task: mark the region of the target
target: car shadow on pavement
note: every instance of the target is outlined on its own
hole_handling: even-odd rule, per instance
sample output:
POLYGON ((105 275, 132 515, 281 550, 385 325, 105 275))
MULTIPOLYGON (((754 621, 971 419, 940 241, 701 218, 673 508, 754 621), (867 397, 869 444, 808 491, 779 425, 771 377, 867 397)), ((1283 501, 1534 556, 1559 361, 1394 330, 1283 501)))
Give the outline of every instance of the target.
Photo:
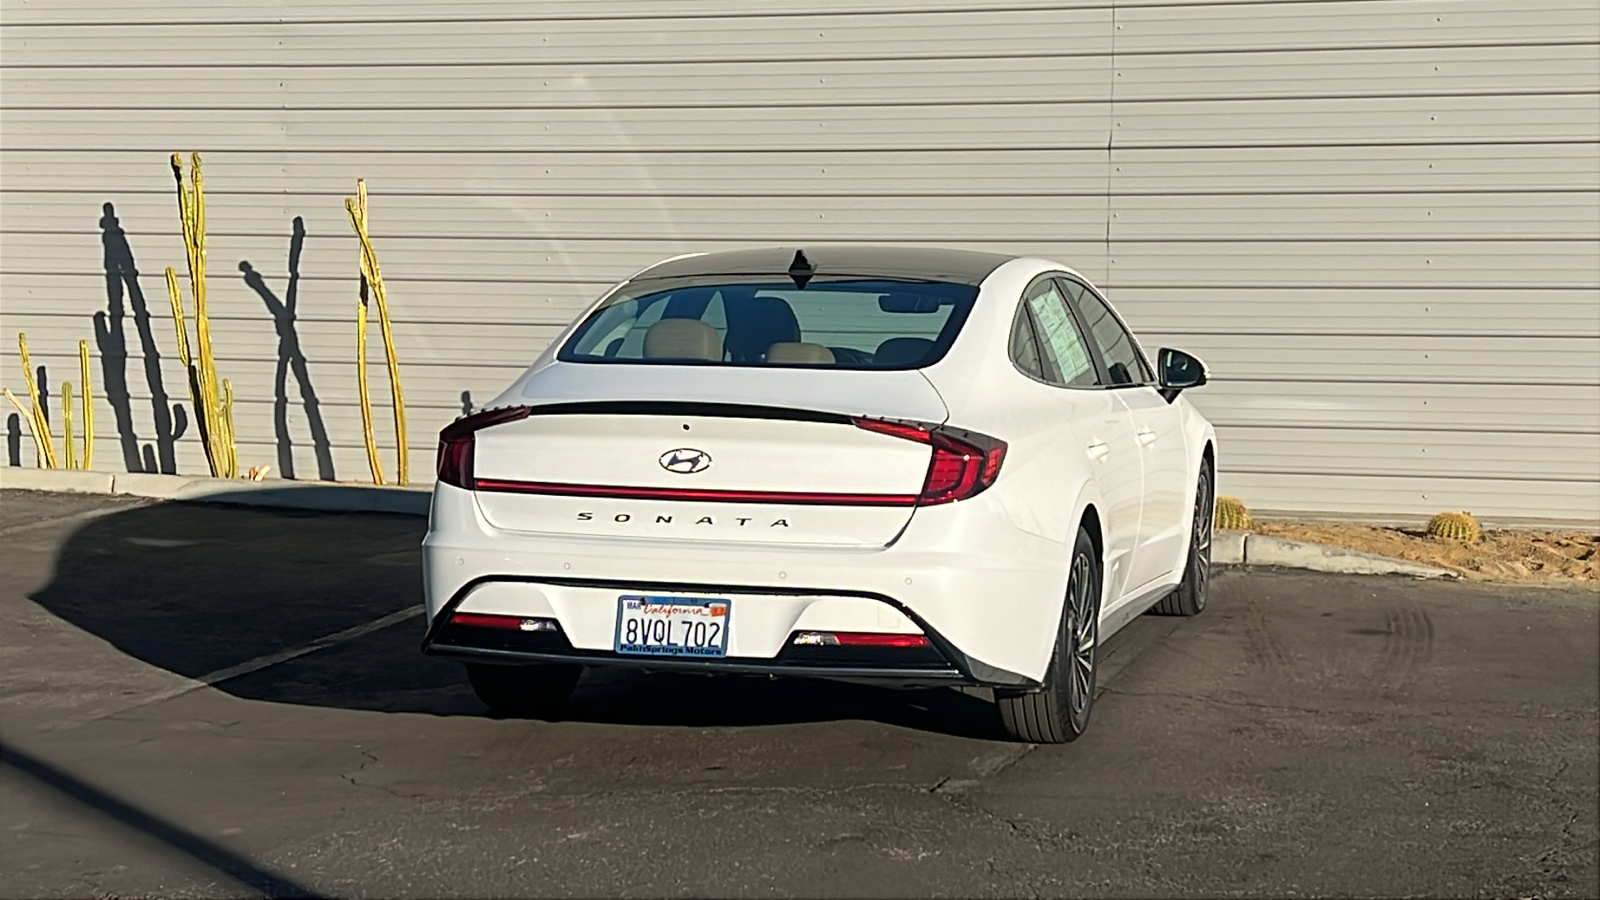
MULTIPOLYGON (((62 544, 51 581, 31 597, 45 609, 138 660, 189 678, 198 678, 306 645, 411 608, 418 615, 213 684, 215 688, 240 698, 311 706, 442 715, 488 716, 488 710, 474 698, 459 663, 420 655, 423 518, 409 515, 304 511, 171 502, 141 506, 91 519, 62 544)), ((604 669, 588 672, 565 716, 569 720, 612 724, 693 727, 768 725, 854 719, 968 737, 1000 738, 997 716, 988 700, 952 689, 900 690, 817 681, 660 674, 646 676, 604 669)))

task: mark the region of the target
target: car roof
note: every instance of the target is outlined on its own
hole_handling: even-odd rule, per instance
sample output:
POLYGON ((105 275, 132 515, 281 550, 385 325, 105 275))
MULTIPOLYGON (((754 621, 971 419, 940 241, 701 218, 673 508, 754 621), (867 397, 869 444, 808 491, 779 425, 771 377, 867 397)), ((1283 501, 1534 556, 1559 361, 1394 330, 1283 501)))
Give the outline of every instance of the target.
POLYGON ((705 253, 672 258, 639 272, 632 280, 723 275, 765 275, 787 277, 797 252, 801 252, 816 276, 852 276, 939 281, 977 285, 1002 264, 1017 257, 1000 253, 940 248, 880 246, 834 246, 814 248, 778 247, 705 253))

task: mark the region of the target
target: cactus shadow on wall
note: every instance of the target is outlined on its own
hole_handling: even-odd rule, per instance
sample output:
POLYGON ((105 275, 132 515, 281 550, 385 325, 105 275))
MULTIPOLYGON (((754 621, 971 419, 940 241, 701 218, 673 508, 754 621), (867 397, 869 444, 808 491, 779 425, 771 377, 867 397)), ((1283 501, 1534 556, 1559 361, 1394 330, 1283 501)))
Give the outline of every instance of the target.
POLYGON ((104 203, 99 226, 102 232, 103 258, 108 304, 106 311, 94 313, 95 337, 102 365, 101 391, 112 408, 124 465, 128 472, 156 472, 172 474, 177 472, 175 445, 186 429, 186 416, 181 406, 170 403, 161 372, 161 358, 133 252, 111 202, 104 203), (132 401, 127 374, 128 353, 125 326, 130 314, 139 340, 145 380, 149 390, 154 428, 154 446, 145 444, 142 451, 133 419, 132 401))
POLYGON ((292 440, 288 419, 288 376, 293 373, 310 430, 319 479, 329 481, 335 478, 329 437, 298 335, 296 320, 300 275, 299 265, 306 233, 303 218, 296 216, 293 220, 288 255, 288 281, 281 301, 248 261, 240 261, 239 268, 247 285, 258 294, 273 317, 278 338, 277 359, 274 381, 274 424, 277 447, 277 466, 282 478, 296 478, 292 440))
POLYGON ((47 365, 41 364, 35 367, 34 375, 38 393, 38 399, 44 420, 53 437, 60 437, 56 416, 56 412, 53 405, 49 372, 47 365))

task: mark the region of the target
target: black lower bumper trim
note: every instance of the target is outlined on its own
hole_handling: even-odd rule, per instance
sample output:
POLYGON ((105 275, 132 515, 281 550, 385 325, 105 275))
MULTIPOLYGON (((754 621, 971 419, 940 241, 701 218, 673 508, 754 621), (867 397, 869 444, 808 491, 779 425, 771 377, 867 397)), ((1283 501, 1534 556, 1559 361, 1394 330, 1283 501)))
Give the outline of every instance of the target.
POLYGON ((973 684, 971 680, 953 667, 879 667, 799 664, 734 658, 706 659, 636 656, 587 651, 555 652, 535 652, 452 645, 436 642, 429 647, 428 654, 482 662, 510 664, 574 664, 588 666, 619 666, 660 671, 678 671, 716 674, 880 680, 902 683, 973 684))

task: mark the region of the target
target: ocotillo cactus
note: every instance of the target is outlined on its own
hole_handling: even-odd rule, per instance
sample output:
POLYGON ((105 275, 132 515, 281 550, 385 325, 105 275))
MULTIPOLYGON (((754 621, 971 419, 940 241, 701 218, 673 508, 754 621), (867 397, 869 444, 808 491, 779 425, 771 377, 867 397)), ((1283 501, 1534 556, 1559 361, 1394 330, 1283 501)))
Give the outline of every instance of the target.
MULTIPOLYGON (((377 306, 391 388, 397 447, 397 484, 408 485, 408 453, 404 403, 383 278, 368 232, 367 195, 363 178, 357 180, 357 198, 345 198, 345 205, 361 247, 360 269, 364 284, 377 306)), ((369 459, 375 483, 383 483, 371 426, 370 402, 366 384, 365 366, 366 294, 362 293, 358 310, 358 378, 369 459)))
POLYGON ((62 383, 61 396, 63 428, 63 457, 64 469, 76 469, 76 453, 73 440, 72 395, 72 383, 68 381, 62 383))
POLYGON ((169 295, 172 302, 180 356, 189 375, 191 398, 200 426, 209 467, 213 476, 237 477, 237 454, 224 409, 223 392, 218 379, 210 335, 205 278, 206 245, 205 240, 205 214, 200 154, 191 154, 189 185, 185 183, 182 156, 174 152, 170 160, 177 185, 180 217, 187 254, 192 297, 195 308, 195 349, 191 352, 184 322, 184 312, 175 272, 169 267, 166 272, 169 295))
POLYGON ((373 482, 378 485, 386 484, 375 436, 367 370, 367 286, 364 279, 359 289, 357 316, 357 372, 359 403, 362 420, 363 436, 373 482))
POLYGON ((223 437, 224 444, 228 449, 229 477, 236 477, 238 473, 235 451, 233 415, 233 405, 234 401, 233 392, 230 379, 222 379, 222 398, 219 418, 219 422, 223 437))
POLYGON ((1432 517, 1427 526, 1427 532, 1433 536, 1463 542, 1474 543, 1483 539, 1482 529, 1476 519, 1470 513, 1462 512, 1442 512, 1432 517))
POLYGON ((43 405, 32 367, 25 334, 19 332, 18 341, 24 376, 31 402, 31 411, 28 416, 36 442, 41 454, 39 458, 45 467, 53 469, 59 467, 53 444, 48 418, 43 405))
POLYGON ((31 411, 23 406, 21 402, 9 388, 4 388, 3 393, 4 397, 17 409, 20 419, 28 425, 30 435, 34 441, 36 449, 36 461, 39 466, 46 466, 46 449, 49 445, 42 439, 41 434, 31 411))
POLYGON ((1214 527, 1220 530, 1239 531, 1248 529, 1252 523, 1247 509, 1243 503, 1237 498, 1229 496, 1218 496, 1215 505, 1214 527))
POLYGON ((93 431, 93 412, 92 389, 90 375, 90 359, 87 340, 79 340, 83 417, 83 446, 82 469, 87 470, 92 469, 93 431))

